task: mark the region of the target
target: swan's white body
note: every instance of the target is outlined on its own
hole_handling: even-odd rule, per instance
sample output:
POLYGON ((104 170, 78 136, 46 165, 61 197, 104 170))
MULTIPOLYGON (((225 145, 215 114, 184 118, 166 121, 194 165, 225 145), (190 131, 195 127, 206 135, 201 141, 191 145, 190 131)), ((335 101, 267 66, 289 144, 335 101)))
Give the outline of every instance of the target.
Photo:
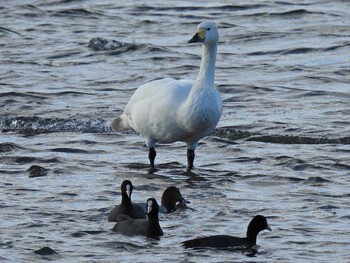
POLYGON ((122 115, 113 121, 112 128, 116 131, 131 128, 143 136, 146 140, 146 144, 148 148, 154 148, 156 143, 171 143, 177 141, 182 141, 186 143, 188 150, 195 150, 200 139, 210 134, 214 129, 219 121, 222 111, 222 101, 219 93, 214 86, 215 66, 218 38, 218 33, 215 24, 211 22, 202 22, 197 29, 197 37, 195 42, 203 42, 202 60, 198 76, 195 81, 185 80, 176 80, 168 78, 152 81, 139 87, 133 95, 127 105, 122 115), (198 37, 202 35, 203 39, 198 37))

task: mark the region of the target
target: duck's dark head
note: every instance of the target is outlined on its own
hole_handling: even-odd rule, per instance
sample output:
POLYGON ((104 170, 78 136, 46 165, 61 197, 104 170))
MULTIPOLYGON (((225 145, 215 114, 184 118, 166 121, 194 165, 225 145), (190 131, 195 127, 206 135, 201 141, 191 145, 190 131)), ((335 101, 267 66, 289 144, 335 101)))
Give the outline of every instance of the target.
POLYGON ((133 186, 130 180, 124 180, 121 185, 121 190, 122 194, 126 194, 129 199, 131 198, 132 190, 133 190, 133 186))
POLYGON ((179 189, 177 187, 171 186, 164 190, 161 200, 161 205, 166 208, 167 211, 170 212, 174 211, 177 207, 178 206, 186 206, 186 203, 191 203, 185 199, 181 194, 179 189))
POLYGON ((154 199, 156 198, 149 198, 147 201, 147 212, 146 212, 148 216, 148 218, 158 218, 159 208, 159 206, 156 200, 154 199))
POLYGON ((256 238, 259 232, 266 229, 267 230, 272 231, 272 230, 269 225, 268 226, 267 220, 264 216, 260 215, 258 215, 254 217, 249 224, 247 230, 247 238, 250 245, 256 245, 256 238))

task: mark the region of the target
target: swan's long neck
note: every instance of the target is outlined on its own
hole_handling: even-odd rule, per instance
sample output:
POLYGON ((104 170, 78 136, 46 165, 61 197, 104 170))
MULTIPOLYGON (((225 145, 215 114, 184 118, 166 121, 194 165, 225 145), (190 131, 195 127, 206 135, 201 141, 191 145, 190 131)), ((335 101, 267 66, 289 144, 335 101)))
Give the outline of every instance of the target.
POLYGON ((202 56, 200 68, 199 73, 195 82, 193 89, 194 90, 197 88, 203 89, 204 88, 210 88, 214 87, 215 70, 215 66, 217 50, 217 44, 211 45, 204 45, 203 43, 202 52, 202 56))

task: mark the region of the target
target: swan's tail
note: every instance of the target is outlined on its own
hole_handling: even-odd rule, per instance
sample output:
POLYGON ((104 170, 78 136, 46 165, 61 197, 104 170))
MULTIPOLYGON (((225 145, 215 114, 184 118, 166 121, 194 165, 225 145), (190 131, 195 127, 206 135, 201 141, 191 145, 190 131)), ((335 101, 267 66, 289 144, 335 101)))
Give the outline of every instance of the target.
POLYGON ((125 124, 122 117, 123 116, 119 116, 119 117, 113 120, 111 124, 112 129, 115 131, 119 131, 125 129, 129 128, 127 127, 129 126, 125 124))

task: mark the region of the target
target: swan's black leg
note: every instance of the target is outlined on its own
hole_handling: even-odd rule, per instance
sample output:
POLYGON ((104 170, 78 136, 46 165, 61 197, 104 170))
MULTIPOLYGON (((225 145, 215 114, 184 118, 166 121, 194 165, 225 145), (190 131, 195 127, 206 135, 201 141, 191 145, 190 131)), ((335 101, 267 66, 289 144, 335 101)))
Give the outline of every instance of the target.
POLYGON ((151 147, 150 149, 149 147, 149 157, 151 168, 152 169, 154 169, 154 162, 156 155, 156 153, 155 148, 151 147))
POLYGON ((189 171, 193 168, 193 164, 195 156, 195 154, 194 150, 192 150, 188 149, 187 152, 187 171, 189 171))

